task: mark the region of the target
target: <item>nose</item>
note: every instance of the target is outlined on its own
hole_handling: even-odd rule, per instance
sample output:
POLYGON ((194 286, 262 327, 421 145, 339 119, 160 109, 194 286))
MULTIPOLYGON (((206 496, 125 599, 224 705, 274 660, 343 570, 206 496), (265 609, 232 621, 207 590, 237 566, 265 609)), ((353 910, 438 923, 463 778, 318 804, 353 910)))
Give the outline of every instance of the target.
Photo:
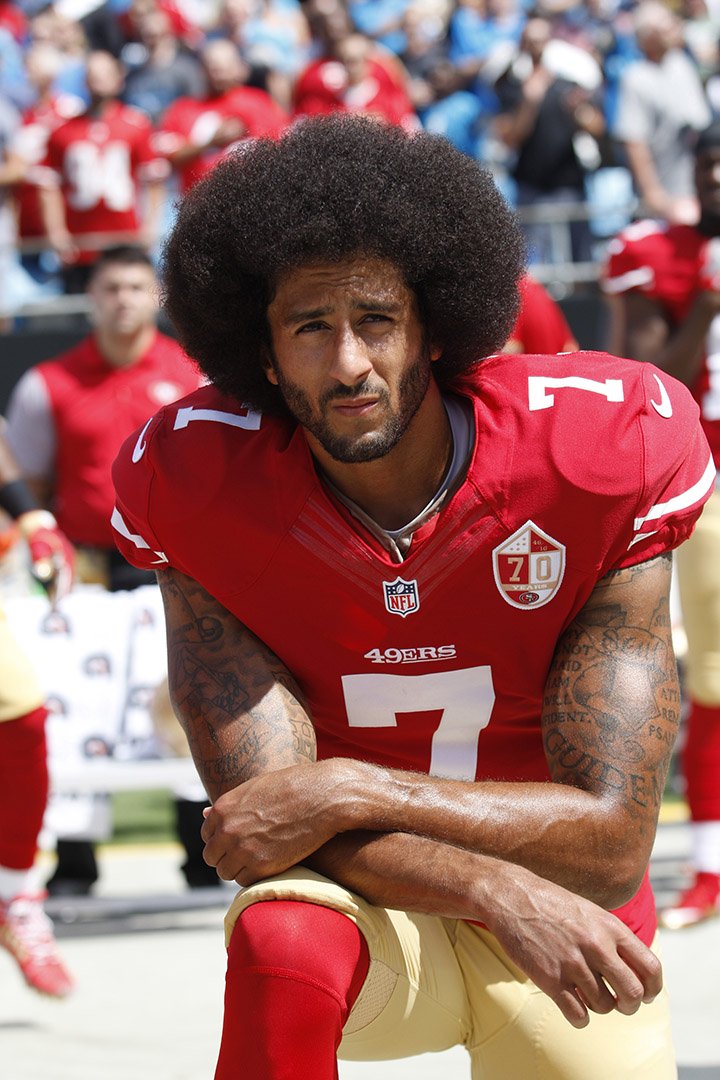
POLYGON ((329 373, 331 377, 340 383, 347 386, 353 386, 362 381, 372 372, 372 364, 365 341, 350 328, 345 328, 337 336, 331 365, 329 373))

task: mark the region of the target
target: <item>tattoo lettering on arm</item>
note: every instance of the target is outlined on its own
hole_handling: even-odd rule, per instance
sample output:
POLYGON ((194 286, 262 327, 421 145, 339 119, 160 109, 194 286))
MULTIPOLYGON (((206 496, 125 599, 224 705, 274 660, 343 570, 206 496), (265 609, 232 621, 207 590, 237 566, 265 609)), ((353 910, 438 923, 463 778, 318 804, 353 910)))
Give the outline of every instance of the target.
POLYGON ((609 574, 597 584, 592 596, 560 640, 547 683, 543 714, 544 747, 554 781, 621 799, 639 827, 658 813, 680 716, 680 695, 672 643, 668 599, 670 556, 665 556, 609 574))
POLYGON ((169 688, 174 709, 187 735, 192 754, 211 799, 255 775, 291 765, 315 760, 315 733, 299 688, 280 659, 193 579, 171 568, 158 575, 164 605, 167 629, 169 688))

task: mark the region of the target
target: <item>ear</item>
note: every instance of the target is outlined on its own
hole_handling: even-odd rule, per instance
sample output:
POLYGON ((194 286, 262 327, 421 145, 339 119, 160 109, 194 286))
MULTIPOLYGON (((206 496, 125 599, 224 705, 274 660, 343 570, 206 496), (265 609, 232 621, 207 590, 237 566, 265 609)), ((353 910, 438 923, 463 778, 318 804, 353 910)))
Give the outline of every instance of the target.
POLYGON ((267 380, 272 384, 276 386, 278 385, 278 381, 270 352, 266 347, 263 351, 263 359, 262 364, 267 380))
POLYGON ((443 350, 440 346, 432 345, 430 347, 430 356, 431 362, 435 362, 441 358, 443 350))

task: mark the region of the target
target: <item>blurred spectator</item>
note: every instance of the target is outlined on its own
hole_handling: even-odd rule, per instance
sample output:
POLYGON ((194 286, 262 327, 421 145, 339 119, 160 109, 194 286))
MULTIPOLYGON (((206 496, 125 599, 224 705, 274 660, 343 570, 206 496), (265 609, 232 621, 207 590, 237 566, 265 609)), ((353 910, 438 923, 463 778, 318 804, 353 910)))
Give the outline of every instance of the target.
POLYGON ((546 289, 529 274, 525 274, 520 281, 520 307, 516 322, 502 351, 509 353, 553 354, 577 350, 578 344, 559 305, 549 294, 546 289))
POLYGON ((644 57, 627 65, 621 77, 617 114, 613 134, 623 145, 638 194, 642 201, 644 214, 674 223, 693 223, 698 220, 699 210, 693 183, 693 148, 695 135, 709 123, 711 114, 695 64, 682 49, 682 24, 673 12, 657 0, 644 0, 636 10, 634 19, 637 41, 644 57))
POLYGON ((28 80, 36 95, 34 103, 23 114, 21 126, 12 147, 28 166, 28 180, 15 187, 19 236, 21 241, 34 242, 35 249, 21 254, 21 264, 34 281, 44 284, 51 280, 58 271, 57 260, 48 252, 40 247, 46 236, 37 187, 32 181, 32 170, 46 159, 49 134, 66 121, 84 111, 84 102, 76 96, 55 92, 54 85, 63 63, 61 55, 54 46, 41 42, 30 45, 26 53, 25 62, 28 80))
POLYGON ((405 46, 405 37, 403 31, 403 20, 412 0, 348 0, 348 12, 354 26, 360 33, 378 42, 391 51, 397 54, 401 53, 405 46))
POLYGON ((19 44, 8 30, 0 26, 0 94, 8 98, 13 105, 20 109, 28 106, 31 92, 25 77, 23 61, 23 51, 19 44))
POLYGON ((88 56, 86 74, 91 103, 87 111, 51 132, 40 194, 44 225, 50 244, 62 260, 65 292, 83 292, 99 248, 115 243, 141 240, 151 247, 157 235, 159 217, 164 200, 167 165, 152 149, 150 122, 141 113, 119 102, 123 79, 120 63, 108 53, 96 52, 88 56), (141 200, 142 187, 146 197, 144 206, 141 200))
POLYGON ((482 122, 485 116, 481 100, 467 85, 468 81, 446 57, 437 57, 429 61, 424 67, 424 79, 414 78, 410 84, 410 92, 423 127, 427 130, 444 137, 462 152, 473 158, 484 158, 483 141, 484 132, 482 122))
POLYGON ((156 10, 160 10, 166 13, 170 21, 172 34, 190 48, 195 48, 202 43, 203 35, 199 29, 178 7, 172 0, 131 0, 126 10, 119 15, 118 20, 125 42, 140 42, 140 21, 146 15, 156 10))
MULTIPOLYGON (((158 409, 198 387, 200 377, 177 343, 156 331, 157 284, 152 264, 141 249, 124 247, 105 252, 93 268, 89 286, 95 332, 70 351, 30 369, 17 383, 7 409, 7 440, 38 501, 52 511, 76 549, 77 580, 101 584, 113 591, 155 582, 154 575, 137 571, 122 559, 113 543, 110 521, 115 499, 109 469, 124 439, 158 409)), ((58 865, 48 886, 51 892, 87 892, 98 875, 93 850, 89 842, 59 840, 58 865)), ((190 884, 214 884, 216 875, 201 862, 189 862, 185 872, 190 884)), ((191 824, 183 817, 194 853, 202 819, 200 806, 191 824)))
POLYGON ((57 92, 64 92, 80 97, 89 105, 90 97, 86 82, 86 64, 88 52, 88 44, 81 24, 60 14, 54 7, 47 7, 31 19, 31 40, 36 43, 44 42, 55 47, 61 55, 63 63, 54 87, 57 92))
POLYGON ((9 317, 12 309, 11 280, 16 263, 16 229, 14 208, 12 204, 12 188, 26 177, 27 165, 11 148, 20 126, 20 116, 12 104, 5 98, 0 95, 0 333, 9 328, 9 317))
MULTIPOLYGON (((552 40, 552 26, 546 19, 532 18, 526 23, 521 40, 521 51, 494 86, 501 105, 495 123, 499 138, 518 155, 511 172, 517 184, 517 205, 531 207, 538 203, 585 204, 585 175, 600 165, 601 159, 598 141, 606 133, 602 106, 602 73, 595 60, 585 51, 564 42, 552 40)), ((525 226, 532 261, 555 262, 551 228, 545 223, 531 223, 525 226)), ((572 258, 576 261, 589 261, 591 257, 591 237, 587 221, 579 220, 571 223, 572 258)))
POLYGON ((237 45, 242 55, 251 66, 263 69, 266 73, 267 89, 286 110, 291 108, 293 83, 298 73, 309 60, 310 30, 301 5, 295 0, 223 0, 214 34, 226 37, 237 45))
POLYGON ((696 63, 701 80, 705 83, 708 78, 717 72, 720 55, 718 48, 718 40, 720 36, 720 13, 714 3, 711 8, 705 0, 682 0, 679 12, 682 19, 684 42, 691 56, 696 63))
POLYGON ((157 122, 163 112, 177 99, 183 97, 201 98, 205 94, 206 84, 201 63, 193 53, 174 35, 170 18, 167 12, 158 7, 136 17, 136 24, 144 59, 131 69, 126 76, 123 98, 125 103, 145 112, 153 123, 157 122))
POLYGON ((449 24, 450 58, 467 74, 477 75, 481 73, 484 64, 495 50, 502 46, 518 47, 526 21, 526 14, 519 0, 460 0, 452 14, 449 24))
POLYGON ((53 8, 58 14, 78 23, 82 28, 90 51, 106 51, 117 57, 120 53, 124 39, 116 14, 111 3, 83 0, 54 0, 53 8))
POLYGON ((412 122, 418 123, 408 93, 408 77, 398 58, 383 47, 373 42, 362 45, 356 41, 347 46, 343 44, 351 37, 357 38, 347 12, 339 0, 307 0, 305 10, 319 57, 309 63, 299 77, 294 88, 294 108, 296 115, 315 115, 343 111, 364 111, 361 99, 372 100, 379 114, 407 117, 412 122), (347 92, 352 105, 344 100, 347 92), (360 83, 364 84, 361 91, 356 90, 360 83))
POLYGON ((218 38, 204 46, 201 54, 210 92, 203 98, 185 97, 174 102, 160 120, 154 142, 158 152, 164 155, 179 175, 181 192, 185 192, 205 174, 223 155, 246 139, 264 136, 276 137, 288 124, 288 116, 265 91, 244 84, 250 70, 232 42, 218 38))
POLYGON ((428 79, 430 74, 438 64, 449 62, 448 45, 442 30, 442 24, 433 24, 420 6, 413 5, 406 12, 403 21, 405 44, 400 56, 409 77, 408 92, 413 105, 419 110, 428 106, 434 97, 433 91, 428 87, 428 79))

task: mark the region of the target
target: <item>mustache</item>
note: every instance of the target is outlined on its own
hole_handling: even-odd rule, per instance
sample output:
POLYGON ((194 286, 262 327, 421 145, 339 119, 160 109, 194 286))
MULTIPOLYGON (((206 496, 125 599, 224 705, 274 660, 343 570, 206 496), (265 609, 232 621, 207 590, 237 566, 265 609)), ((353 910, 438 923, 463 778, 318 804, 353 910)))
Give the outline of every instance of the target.
POLYGON ((385 400, 388 396, 387 389, 383 386, 374 387, 368 379, 355 386, 341 386, 328 390, 321 396, 319 404, 323 407, 335 401, 345 401, 363 397, 376 397, 380 400, 385 400))

